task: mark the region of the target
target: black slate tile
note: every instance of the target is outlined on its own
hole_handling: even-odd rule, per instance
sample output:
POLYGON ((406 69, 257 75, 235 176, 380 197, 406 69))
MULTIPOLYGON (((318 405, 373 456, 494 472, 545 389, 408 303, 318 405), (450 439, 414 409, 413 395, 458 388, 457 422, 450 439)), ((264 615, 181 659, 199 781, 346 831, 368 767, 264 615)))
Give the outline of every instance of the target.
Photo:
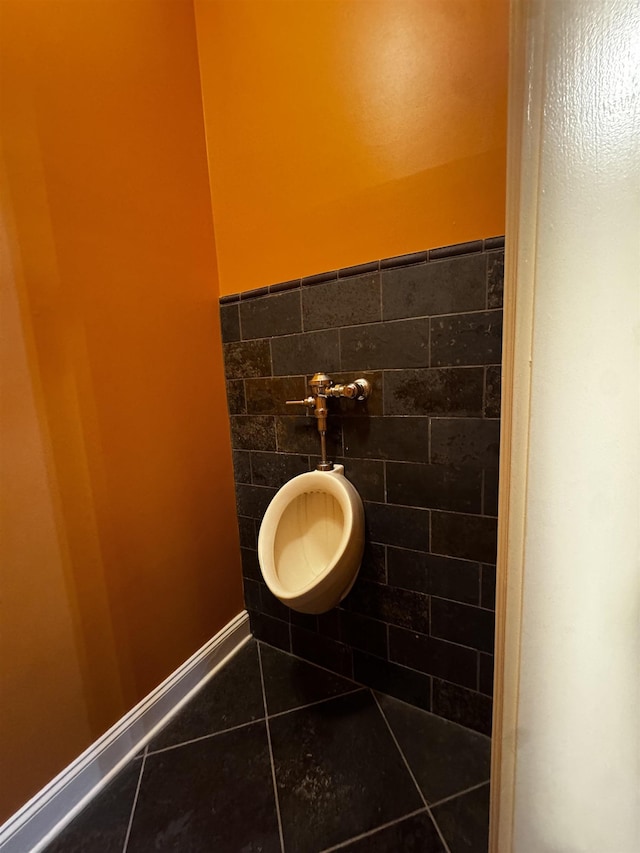
POLYGON ((243 484, 236 484, 236 502, 238 514, 244 516, 261 520, 269 504, 275 495, 277 490, 273 488, 243 484))
POLYGON ((429 444, 428 439, 429 419, 417 417, 371 417, 369 418, 352 418, 343 420, 344 452, 346 457, 389 459, 429 462, 429 444))
POLYGON ((244 603, 245 609, 262 611, 261 593, 260 591, 261 585, 258 581, 248 579, 243 576, 243 587, 244 603))
POLYGON ((492 611, 448 600, 432 597, 431 602, 431 635, 446 640, 486 652, 492 653, 494 645, 495 619, 492 611))
POLYGON ((443 557, 405 549, 387 547, 388 582, 392 585, 471 604, 479 604, 479 567, 477 563, 443 557))
POLYGON ((317 851, 351 838, 421 807, 421 799, 374 701, 367 690, 277 717, 269 722, 285 849, 296 851, 317 851))
POLYGON ((233 450, 232 455, 234 474, 234 479, 236 483, 251 483, 251 468, 250 455, 249 451, 233 450))
POLYGON ((432 712, 436 714, 487 736, 491 736, 492 716, 492 702, 491 698, 458 685, 455 685, 437 678, 433 678, 433 703, 432 712))
POLYGON ((497 468, 499 462, 500 422, 495 420, 464 418, 466 419, 431 418, 431 462, 440 465, 474 466, 480 468, 497 468))
POLYGON ((368 541, 425 551, 429 550, 429 510, 365 502, 365 522, 368 541))
POLYGON ((433 811, 433 815, 452 853, 484 853, 488 850, 489 826, 490 786, 486 784, 435 807, 433 811))
POLYGON ((227 343, 240 340, 239 307, 238 302, 230 305, 220 305, 221 332, 223 343, 227 343))
POLYGON ((446 465, 436 465, 396 462, 386 462, 386 475, 387 501, 392 504, 475 513, 480 513, 482 506, 482 471, 467 467, 459 468, 446 465))
POLYGON ((429 366, 429 321, 425 319, 411 319, 354 326, 340 329, 341 369, 355 371, 429 366))
POLYGON ((414 316, 423 316, 484 309, 486 296, 486 261, 483 253, 431 262, 424 265, 386 271, 382 272, 383 316, 384 320, 414 316))
POLYGON ((387 579, 386 564, 386 546, 381 544, 373 543, 366 538, 364 552, 359 572, 359 577, 381 583, 385 583, 387 579))
POLYGON ((240 303, 240 323, 243 340, 258 338, 266 338, 300 332, 302 328, 300 296, 300 292, 296 290, 283 293, 264 296, 240 303))
POLYGON ((238 516, 239 535, 241 548, 257 549, 257 535, 255 523, 255 520, 247 517, 238 516))
POLYGON ((487 308, 498 308, 502 307, 503 301, 504 275, 504 251, 488 252, 487 259, 488 266, 487 271, 487 308))
POLYGON ((226 382, 226 387, 228 410, 230 415, 241 414, 246 414, 246 404, 243 380, 232 380, 226 382))
POLYGON ((495 565, 485 564, 481 566, 481 606, 493 610, 495 609, 496 587, 496 569, 495 565))
POLYGON ((141 759, 134 759, 126 765, 102 791, 79 813, 45 849, 44 853, 110 853, 121 853, 123 848, 142 764, 141 759))
POLYGON ((372 688, 426 710, 430 710, 431 700, 431 677, 413 670, 374 656, 355 650, 353 655, 354 661, 354 679, 372 688))
POLYGON ((421 813, 407 818, 345 845, 340 848, 341 853, 401 853, 446 853, 433 821, 425 811, 421 813))
POLYGON ((260 582, 260 612, 266 615, 286 622, 290 622, 290 609, 277 598, 273 595, 264 582, 260 582))
POLYGON ((384 463, 380 461, 352 458, 338 460, 345 466, 345 476, 355 487, 363 500, 383 502, 385 497, 384 463))
POLYGON ((259 722, 188 745, 149 756, 146 761, 127 849, 128 853, 146 853, 150 850, 164 851, 177 850, 193 853, 208 853, 212 850, 259 850, 263 853, 280 853, 280 842, 265 722, 259 722))
POLYGON ((428 368, 404 370, 388 370, 384 372, 384 399, 385 415, 425 415, 478 416, 482 415, 483 395, 483 367, 467 367, 465 368, 428 368))
POLYGON ((484 410, 484 416, 488 418, 499 418, 501 414, 501 365, 495 365, 486 367, 484 410))
MULTIPOLYGON (((257 551, 251 548, 241 547, 241 555, 242 571, 243 577, 256 581, 262 581, 262 576, 257 555, 257 551)), ((253 523, 255 524, 254 519, 248 519, 253 523)), ((250 609, 254 608, 246 608, 250 609)))
POLYGON ((309 457, 305 455, 261 452, 256 451, 251 453, 252 476, 254 485, 259 485, 279 488, 294 477, 309 470, 309 457))
POLYGON ((187 704, 149 743, 149 753, 259 719, 264 717, 264 706, 261 687, 257 647, 255 641, 250 640, 199 691, 187 704))
POLYGON ((318 615, 302 613, 294 610, 290 610, 289 619, 290 624, 303 628, 309 631, 318 631, 318 615))
MULTIPOLYGON (((275 416, 275 423, 278 452, 314 456, 320 453, 320 436, 317 429, 317 421, 315 417, 297 416, 275 416)), ((340 420, 329 418, 326 439, 328 457, 332 460, 342 455, 342 438, 340 420)))
POLYGON ((291 651, 290 634, 290 627, 288 623, 281 620, 272 618, 256 611, 249 611, 250 623, 251 631, 255 639, 289 652, 291 651))
POLYGON ((431 320, 431 366, 479 365, 498 364, 501 360, 502 334, 502 311, 493 311, 451 315, 444 317, 436 317, 431 320))
POLYGON ((315 332, 306 332, 272 339, 273 369, 274 375, 288 375, 311 374, 321 371, 328 373, 340 369, 339 332, 336 328, 323 331, 315 332))
POLYGON ((397 663, 472 689, 477 687, 478 654, 473 650, 418 633, 390 626, 389 631, 389 659, 397 663))
POLYGON ((434 260, 468 254, 482 252, 483 248, 483 240, 475 240, 432 249, 429 252, 429 259, 434 260))
POLYGON ((353 674, 351 650, 345 645, 328 638, 301 628, 296 625, 291 625, 291 632, 292 652, 307 660, 311 661, 344 677, 351 678, 353 674))
POLYGON ((276 441, 275 424, 273 416, 261 415, 263 416, 235 415, 230 418, 232 448, 237 449, 272 451, 276 451, 276 441))
MULTIPOLYGON (((225 373, 227 379, 245 379, 250 377, 271 376, 271 354, 269 340, 260 339, 256 340, 233 342, 223 345, 225 373)), ((297 371, 286 371, 292 373, 297 371)))
MULTIPOLYGON (((351 647, 384 658, 388 657, 387 640, 387 626, 383 623, 356 613, 343 610, 338 611, 339 634, 337 638, 351 647)), ((319 618, 320 629, 322 632, 322 624, 319 618)))
POLYGON ((358 579, 344 602, 345 608, 359 614, 394 625, 408 628, 425 634, 429 634, 429 597, 416 592, 374 583, 363 579, 358 579))
POLYGON ((418 783, 428 803, 434 803, 489 780, 490 774, 490 740, 480 734, 389 697, 379 695, 378 700, 418 783))
POLYGON ((494 672, 494 656, 483 653, 479 653, 479 691, 484 694, 489 696, 493 696, 494 672))
POLYGON ((431 551, 436 554, 481 562, 494 563, 496 558, 497 536, 497 520, 493 518, 434 511, 431 514, 431 551))
POLYGON ((260 648, 268 714, 273 715, 353 691, 360 687, 355 682, 327 671, 299 658, 264 645, 260 648))
POLYGON ((304 327, 305 331, 345 326, 379 321, 381 317, 381 304, 380 299, 381 289, 379 272, 375 272, 367 275, 349 278, 302 289, 302 306, 304 327))
POLYGON ((304 376, 292 376, 290 377, 276 377, 249 379, 245 381, 246 405, 247 413, 253 415, 285 414, 289 415, 306 411, 301 406, 299 410, 286 405, 286 400, 301 400, 309 395, 304 376))
POLYGON ((483 473, 483 515, 498 516, 499 488, 499 474, 497 469, 486 469, 483 473))

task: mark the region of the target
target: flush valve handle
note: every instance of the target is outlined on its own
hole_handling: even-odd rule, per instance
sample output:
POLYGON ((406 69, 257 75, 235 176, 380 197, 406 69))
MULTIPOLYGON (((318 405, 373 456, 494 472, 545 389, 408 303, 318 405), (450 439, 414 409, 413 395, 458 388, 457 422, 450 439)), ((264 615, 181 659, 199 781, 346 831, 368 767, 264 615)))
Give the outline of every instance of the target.
POLYGON ((315 399, 312 395, 302 400, 298 400, 286 401, 286 405, 300 405, 305 406, 309 408, 315 408, 315 399))

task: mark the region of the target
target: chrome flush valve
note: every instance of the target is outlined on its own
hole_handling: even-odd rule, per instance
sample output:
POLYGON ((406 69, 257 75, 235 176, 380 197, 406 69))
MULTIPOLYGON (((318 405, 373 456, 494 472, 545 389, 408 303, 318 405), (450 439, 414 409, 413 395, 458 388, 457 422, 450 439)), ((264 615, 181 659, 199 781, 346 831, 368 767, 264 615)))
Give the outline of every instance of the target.
POLYGON ((309 383, 312 393, 309 397, 302 400, 292 401, 286 401, 286 405, 302 405, 308 408, 313 408, 317 422, 317 426, 321 439, 321 461, 317 466, 318 470, 327 471, 333 469, 333 462, 327 461, 326 452, 326 436, 328 409, 326 401, 328 397, 343 397, 363 402, 370 395, 371 389, 370 383, 366 379, 361 378, 347 384, 334 384, 332 379, 327 374, 320 372, 313 375, 309 383))

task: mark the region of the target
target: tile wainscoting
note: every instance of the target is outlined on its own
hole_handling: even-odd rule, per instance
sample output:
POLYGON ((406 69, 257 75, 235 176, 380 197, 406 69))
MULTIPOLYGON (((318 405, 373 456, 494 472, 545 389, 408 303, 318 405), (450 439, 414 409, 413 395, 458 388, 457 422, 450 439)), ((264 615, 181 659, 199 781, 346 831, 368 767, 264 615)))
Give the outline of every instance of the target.
POLYGON ((493 238, 374 262, 221 298, 220 305, 246 603, 255 637, 436 714, 488 735, 491 729, 504 240, 493 238), (263 582, 257 560, 257 534, 263 513, 279 487, 294 476, 314 468, 320 449, 314 416, 285 407, 285 401, 308 395, 307 381, 315 371, 328 372, 337 383, 365 376, 372 384, 372 396, 363 404, 331 399, 328 441, 329 457, 342 464, 364 501, 367 525, 366 553, 355 587, 338 608, 318 617, 292 612, 272 596, 263 582))

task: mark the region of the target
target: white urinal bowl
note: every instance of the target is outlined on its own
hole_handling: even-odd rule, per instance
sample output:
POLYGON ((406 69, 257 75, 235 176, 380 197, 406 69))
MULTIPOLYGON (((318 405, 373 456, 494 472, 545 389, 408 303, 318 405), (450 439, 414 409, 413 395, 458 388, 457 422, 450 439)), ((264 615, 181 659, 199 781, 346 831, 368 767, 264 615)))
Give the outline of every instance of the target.
POLYGON ((314 614, 327 612, 345 597, 355 582, 364 551, 364 511, 362 501, 354 486, 344 477, 344 466, 337 465, 330 471, 315 471, 299 475, 288 482, 279 490, 269 505, 262 522, 258 540, 258 558, 264 581, 272 593, 287 606, 299 612, 314 614))

